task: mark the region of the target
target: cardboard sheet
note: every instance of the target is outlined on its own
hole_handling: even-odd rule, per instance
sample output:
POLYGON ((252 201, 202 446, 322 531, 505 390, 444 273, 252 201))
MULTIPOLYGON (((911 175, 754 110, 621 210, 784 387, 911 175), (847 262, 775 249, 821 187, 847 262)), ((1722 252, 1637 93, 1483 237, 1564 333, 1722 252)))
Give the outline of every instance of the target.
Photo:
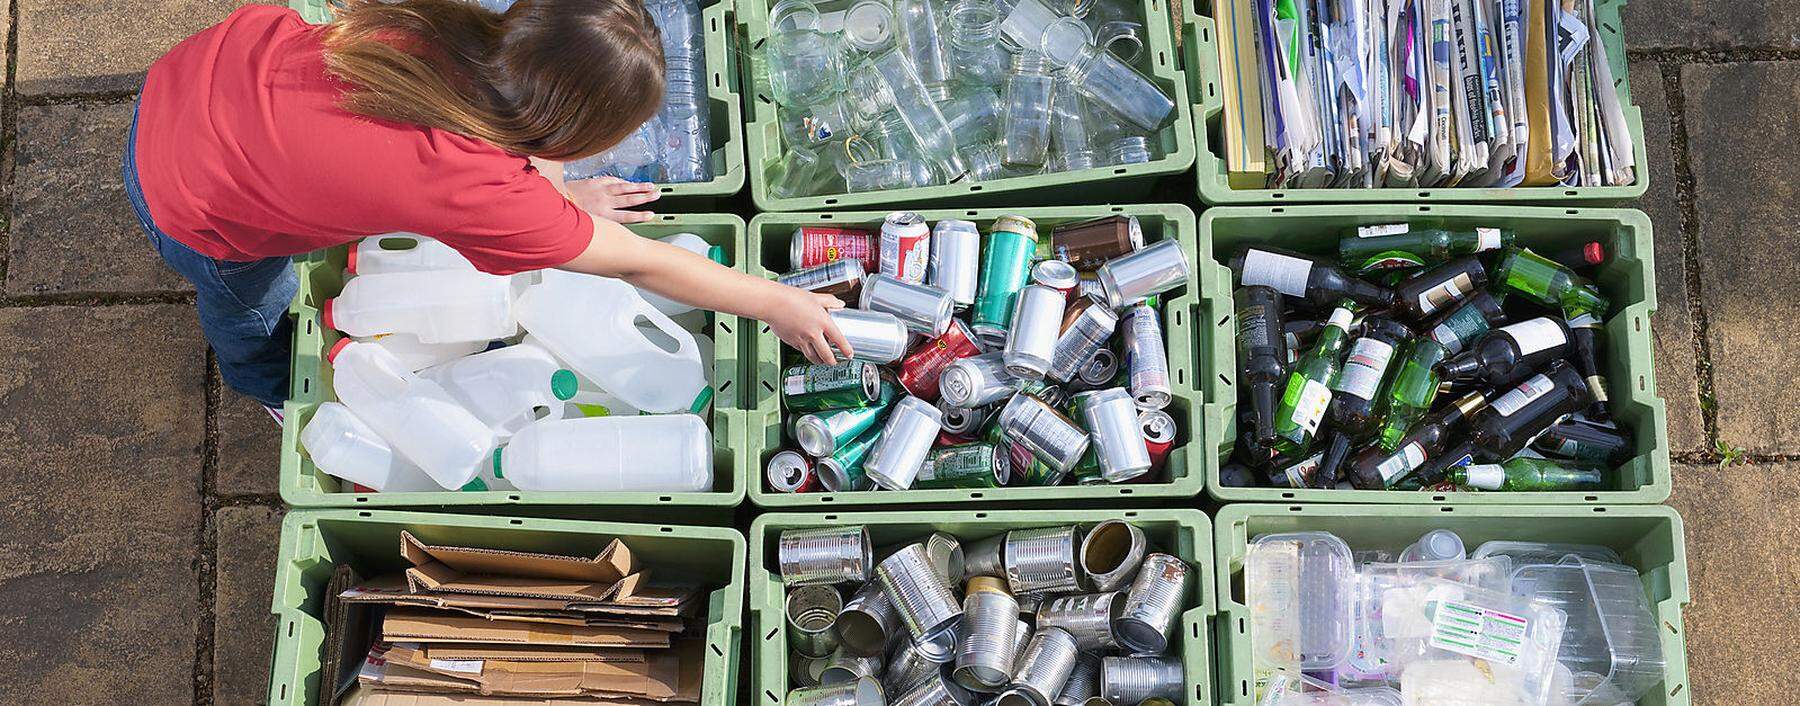
POLYGON ((670 634, 666 632, 623 628, 576 626, 510 621, 492 621, 477 617, 407 608, 394 608, 388 612, 382 626, 383 639, 389 642, 413 641, 426 642, 483 643, 571 646, 642 648, 665 648, 671 644, 670 634))

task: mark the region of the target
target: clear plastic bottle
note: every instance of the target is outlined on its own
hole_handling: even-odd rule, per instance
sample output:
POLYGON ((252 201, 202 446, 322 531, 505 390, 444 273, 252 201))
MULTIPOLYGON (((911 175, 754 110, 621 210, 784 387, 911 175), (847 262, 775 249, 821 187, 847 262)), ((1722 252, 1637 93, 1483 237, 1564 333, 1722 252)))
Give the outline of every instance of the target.
POLYGON ((669 149, 662 115, 660 111, 611 149, 598 155, 566 163, 564 167, 564 179, 578 180, 604 176, 612 176, 631 181, 652 183, 666 180, 665 163, 669 154, 669 149))
POLYGON ((300 443, 318 469, 334 477, 382 492, 420 492, 445 490, 424 471, 394 452, 390 445, 341 403, 329 402, 320 405, 300 433, 300 443))
POLYGON ((712 490, 712 436, 701 418, 692 414, 593 417, 539 421, 524 428, 491 457, 497 475, 525 491, 592 491, 703 492, 712 490))
POLYGON ((434 272, 402 272, 354 277, 347 282, 338 296, 323 303, 321 313, 324 326, 361 337, 393 333, 414 334, 423 343, 445 343, 492 340, 516 335, 518 327, 511 310, 510 278, 471 271, 438 271, 434 272))
POLYGON ((422 371, 419 376, 442 385, 451 396, 490 428, 497 439, 503 441, 526 425, 538 419, 563 417, 564 401, 576 395, 578 383, 574 373, 565 369, 550 353, 537 345, 520 344, 473 355, 422 371))
POLYGON ((707 69, 701 11, 698 0, 645 0, 645 7, 659 28, 665 61, 665 79, 664 102, 660 113, 668 147, 664 161, 664 181, 674 183, 707 181, 712 178, 712 137, 710 129, 710 109, 707 91, 707 69))
POLYGON ((999 40, 1001 13, 997 0, 957 0, 947 9, 947 29, 954 67, 954 79, 964 85, 999 86, 1005 77, 1008 62, 1006 53, 999 40))
POLYGON ((1091 129, 1087 120, 1086 99, 1065 82, 1059 82, 1053 97, 1052 144, 1055 154, 1054 162, 1057 169, 1063 171, 1074 171, 1088 169, 1096 166, 1096 157, 1090 143, 1091 129))
POLYGON ((962 149, 970 146, 992 144, 997 140, 1000 121, 1001 103, 999 93, 989 86, 964 84, 958 87, 949 100, 940 104, 940 109, 949 124, 956 142, 962 149))
POLYGON ((1043 165, 1048 153, 1051 105, 1055 82, 1049 71, 1049 63, 1042 55, 1035 52, 1022 52, 1013 56, 1012 67, 1006 82, 1002 161, 1004 165, 1014 167, 1035 167, 1043 165))
POLYGON ((346 273, 353 275, 362 275, 407 272, 453 270, 475 270, 473 264, 451 247, 431 238, 413 233, 395 232, 363 239, 348 250, 346 273))
POLYGON ((515 305, 521 323, 534 338, 569 367, 641 410, 660 414, 688 409, 707 384, 694 337, 642 299, 631 285, 620 280, 551 270, 545 272, 543 281, 527 289, 515 305))
POLYGON ((459 404, 444 388, 409 371, 395 357, 378 347, 345 339, 336 345, 326 357, 334 369, 333 388, 340 401, 391 447, 430 476, 444 489, 459 489, 475 477, 478 464, 490 454, 495 441, 489 427, 459 404))
POLYGON ((948 99, 953 66, 948 44, 940 34, 941 21, 934 0, 893 0, 897 48, 910 60, 920 80, 933 101, 948 99))
POLYGON ((835 37, 820 30, 819 23, 820 15, 816 6, 806 0, 781 0, 770 11, 770 35, 766 44, 767 71, 772 96, 777 103, 788 106, 812 105, 843 89, 843 54, 835 37))
POLYGON ((935 167, 945 182, 960 179, 965 170, 956 151, 957 144, 947 122, 908 58, 897 49, 878 56, 873 61, 873 66, 892 93, 894 110, 898 112, 919 148, 921 155, 935 167))

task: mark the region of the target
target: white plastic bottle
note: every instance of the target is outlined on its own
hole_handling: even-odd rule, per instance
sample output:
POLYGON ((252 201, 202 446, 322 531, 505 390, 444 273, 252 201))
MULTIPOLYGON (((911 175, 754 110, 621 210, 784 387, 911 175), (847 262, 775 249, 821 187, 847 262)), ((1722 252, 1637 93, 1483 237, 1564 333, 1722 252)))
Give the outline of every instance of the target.
POLYGON ((686 411, 707 384, 698 346, 691 335, 642 299, 631 285, 616 279, 546 272, 543 281, 528 288, 515 304, 517 318, 533 338, 573 370, 637 409, 653 413, 686 411))
POLYGON ((493 450, 494 440, 490 428, 458 403, 442 387, 407 370, 399 360, 380 347, 345 339, 333 347, 327 358, 334 368, 334 389, 338 398, 397 452, 422 469, 444 489, 459 489, 476 475, 477 467, 493 450))
POLYGON ((539 421, 524 428, 504 447, 493 454, 497 475, 522 490, 549 491, 607 491, 704 492, 712 489, 712 439, 702 418, 691 414, 612 416, 539 421))
POLYGON ((576 395, 577 381, 573 372, 565 369, 549 352, 536 345, 521 344, 493 350, 449 362, 420 372, 421 377, 442 385, 454 399, 490 427, 498 440, 503 441, 533 420, 563 417, 564 402, 576 395))
POLYGON ((320 405, 300 433, 300 442, 320 470, 339 479, 371 488, 379 492, 409 492, 442 491, 441 487, 421 469, 394 452, 389 444, 341 403, 329 402, 320 405))
POLYGON ((361 337, 356 340, 381 347, 396 356, 409 370, 418 371, 481 352, 489 343, 485 341, 471 341, 427 344, 422 342, 413 334, 385 334, 369 337, 361 337))
POLYGON ((368 275, 389 273, 455 270, 475 271, 474 265, 453 248, 432 238, 412 233, 398 232, 365 238, 349 249, 346 272, 352 275, 368 275))
MULTIPOLYGON (((667 316, 676 317, 694 310, 694 307, 671 300, 648 290, 638 289, 639 294, 649 303, 667 316)), ((708 255, 711 245, 697 235, 690 233, 680 233, 658 239, 664 243, 674 245, 704 257, 708 255)))
POLYGON ((516 335, 518 326, 512 314, 509 278, 472 271, 432 271, 428 272, 402 272, 359 276, 347 281, 340 295, 323 303, 321 310, 324 325, 355 337, 392 333, 414 334, 423 343, 443 343, 492 340, 516 335))

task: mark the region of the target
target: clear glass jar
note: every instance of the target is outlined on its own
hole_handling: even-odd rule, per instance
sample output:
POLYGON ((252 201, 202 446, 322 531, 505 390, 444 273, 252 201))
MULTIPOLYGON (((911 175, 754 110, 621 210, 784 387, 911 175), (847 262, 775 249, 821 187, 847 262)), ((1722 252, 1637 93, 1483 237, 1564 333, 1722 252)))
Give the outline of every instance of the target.
POLYGON ((878 53, 892 46, 895 38, 897 20, 891 6, 884 0, 859 0, 845 11, 843 22, 844 41, 848 47, 865 53, 878 53))
MULTIPOLYGON (((1108 52, 1101 50, 1090 43, 1073 47, 1073 60, 1066 63, 1066 76, 1084 96, 1109 110, 1116 116, 1145 131, 1155 131, 1164 125, 1174 113, 1174 103, 1161 89, 1108 52)), ((1058 51, 1047 51, 1054 59, 1065 55, 1058 51)))
POLYGON ((840 166, 832 156, 835 145, 826 144, 814 149, 799 147, 789 147, 770 180, 772 194, 778 198, 790 198, 840 192, 844 190, 844 181, 840 171, 840 166))
POLYGON ((1091 143, 1093 130, 1088 123, 1088 113, 1085 98, 1066 82, 1059 82, 1053 95, 1052 110, 1053 115, 1051 141, 1055 156, 1053 162, 1055 168, 1060 171, 1074 171, 1092 168, 1096 165, 1096 158, 1091 143))
POLYGON ((892 93, 894 110, 898 112, 918 146, 920 154, 942 175, 945 181, 954 181, 962 176, 964 168, 956 151, 956 142, 947 122, 933 99, 921 81, 911 62, 897 48, 876 57, 872 65, 892 93))
POLYGON ((993 143, 968 145, 962 148, 961 155, 967 170, 965 181, 976 182, 991 181, 1003 177, 1003 167, 999 150, 993 143))
POLYGON ((1128 135, 1117 138, 1108 146, 1108 165, 1125 165, 1147 163, 1153 160, 1156 156, 1154 147, 1146 136, 1128 135))
POLYGON ((1002 16, 996 0, 958 0, 948 8, 947 26, 954 68, 953 80, 963 84, 998 86, 1004 79, 1008 63, 1006 51, 1001 45, 999 27, 1002 16))
POLYGON ((940 110, 947 121, 957 144, 964 147, 971 145, 992 143, 997 140, 1002 108, 999 94, 989 86, 965 84, 957 88, 951 99, 940 104, 940 110))
POLYGON ((1039 167, 1043 165, 1048 153, 1051 104, 1055 82, 1049 73, 1049 63, 1042 55, 1035 52, 1024 52, 1014 55, 1011 69, 1006 83, 1004 120, 1002 132, 1002 163, 1014 167, 1039 167))
POLYGON ((893 0, 897 46, 912 63, 921 82, 934 102, 949 97, 949 87, 952 71, 952 62, 947 43, 940 34, 940 18, 933 0, 893 0))
POLYGON ((806 0, 782 0, 771 9, 770 36, 766 44, 766 57, 771 96, 777 103, 791 107, 812 105, 843 89, 842 51, 835 36, 820 31, 818 8, 806 0))
POLYGON ((882 159, 855 163, 848 166, 844 175, 848 192, 854 193, 929 186, 933 183, 932 168, 923 162, 905 159, 882 159))

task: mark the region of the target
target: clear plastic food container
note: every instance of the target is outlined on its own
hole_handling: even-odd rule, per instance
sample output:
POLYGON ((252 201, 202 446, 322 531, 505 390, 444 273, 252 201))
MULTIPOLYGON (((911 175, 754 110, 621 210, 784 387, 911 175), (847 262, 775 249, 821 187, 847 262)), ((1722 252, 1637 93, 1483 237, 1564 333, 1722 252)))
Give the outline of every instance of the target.
POLYGON ((1663 680, 1665 665, 1658 626, 1637 571, 1632 567, 1569 555, 1554 564, 1532 564, 1519 567, 1513 574, 1513 591, 1516 596, 1560 608, 1568 618, 1557 660, 1572 672, 1572 683, 1565 688, 1566 704, 1612 704, 1637 701, 1663 680))
POLYGON ((1246 600, 1252 614, 1251 638, 1257 666, 1269 669, 1328 670, 1345 661, 1353 641, 1356 571, 1350 548, 1343 540, 1327 532, 1299 532, 1264 535, 1252 540, 1245 558, 1246 600))

